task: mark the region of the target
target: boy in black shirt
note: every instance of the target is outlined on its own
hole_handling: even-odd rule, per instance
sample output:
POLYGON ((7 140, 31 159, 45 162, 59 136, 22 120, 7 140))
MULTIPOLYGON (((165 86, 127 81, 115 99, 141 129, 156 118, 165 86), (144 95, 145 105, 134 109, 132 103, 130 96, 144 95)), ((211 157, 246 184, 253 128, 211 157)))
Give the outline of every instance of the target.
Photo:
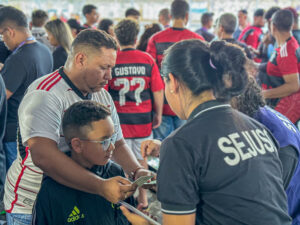
MULTIPOLYGON (((91 101, 82 101, 74 104, 65 112, 63 119, 63 131, 65 138, 71 149, 71 158, 80 165, 90 170, 99 176, 105 179, 116 176, 124 176, 124 173, 120 166, 110 161, 114 148, 115 135, 114 134, 114 126, 108 108, 98 103, 91 101)), ((46 177, 43 182, 34 207, 32 225, 58 225, 68 224, 78 225, 82 224, 87 225, 127 225, 129 223, 117 206, 109 202, 104 198, 97 195, 80 191, 61 185, 49 177, 46 177)), ((132 197, 126 200, 132 202, 132 197)), ((132 191, 126 195, 131 196, 132 191)))

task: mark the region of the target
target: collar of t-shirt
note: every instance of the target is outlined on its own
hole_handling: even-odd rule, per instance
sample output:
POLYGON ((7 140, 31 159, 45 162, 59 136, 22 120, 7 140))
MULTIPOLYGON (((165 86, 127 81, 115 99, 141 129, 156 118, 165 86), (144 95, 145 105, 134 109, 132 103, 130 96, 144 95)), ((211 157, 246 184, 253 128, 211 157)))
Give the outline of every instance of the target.
POLYGON ((120 50, 122 51, 128 51, 137 50, 134 48, 126 48, 124 49, 120 50))
POLYGON ((180 28, 174 27, 170 27, 171 29, 181 31, 187 29, 185 28, 180 28))
POLYGON ((81 99, 86 100, 91 100, 92 96, 91 92, 90 94, 89 92, 85 97, 82 93, 72 82, 68 77, 63 70, 63 67, 60 67, 59 69, 59 73, 61 76, 65 81, 71 88, 81 99))
POLYGON ((191 120, 198 116, 207 111, 213 110, 219 108, 225 108, 232 107, 227 103, 221 102, 217 100, 212 100, 203 103, 196 107, 190 115, 188 119, 189 122, 191 120))

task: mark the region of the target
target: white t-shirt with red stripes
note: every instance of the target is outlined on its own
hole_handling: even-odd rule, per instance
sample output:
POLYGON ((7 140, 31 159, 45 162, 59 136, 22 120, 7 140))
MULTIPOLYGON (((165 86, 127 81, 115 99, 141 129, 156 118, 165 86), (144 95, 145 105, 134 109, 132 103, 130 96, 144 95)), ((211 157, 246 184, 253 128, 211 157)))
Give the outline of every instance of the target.
POLYGON ((27 140, 34 137, 44 137, 56 141, 59 149, 64 152, 69 151, 68 146, 64 139, 62 131, 61 120, 66 109, 71 105, 76 102, 90 99, 101 103, 110 108, 115 127, 117 134, 116 141, 123 138, 118 116, 112 99, 108 92, 103 89, 101 91, 84 96, 71 82, 61 68, 53 73, 42 77, 31 84, 28 89, 21 103, 18 111, 20 132, 17 137, 18 147, 18 156, 10 168, 7 174, 5 186, 5 193, 4 198, 5 210, 10 213, 14 213, 31 214, 33 205, 41 184, 43 173, 41 169, 34 165, 31 158, 30 151, 27 147, 27 140))

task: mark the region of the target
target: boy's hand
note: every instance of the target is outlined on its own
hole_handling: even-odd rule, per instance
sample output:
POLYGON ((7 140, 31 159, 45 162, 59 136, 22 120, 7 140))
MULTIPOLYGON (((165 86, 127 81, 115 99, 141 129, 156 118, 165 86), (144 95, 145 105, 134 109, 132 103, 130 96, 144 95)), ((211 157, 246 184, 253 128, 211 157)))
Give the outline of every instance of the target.
POLYGON ((136 185, 132 185, 132 184, 128 179, 118 176, 117 177, 113 177, 108 179, 101 182, 101 191, 100 195, 102 196, 110 202, 115 203, 115 204, 122 200, 124 200, 131 196, 135 191, 137 187, 136 185))

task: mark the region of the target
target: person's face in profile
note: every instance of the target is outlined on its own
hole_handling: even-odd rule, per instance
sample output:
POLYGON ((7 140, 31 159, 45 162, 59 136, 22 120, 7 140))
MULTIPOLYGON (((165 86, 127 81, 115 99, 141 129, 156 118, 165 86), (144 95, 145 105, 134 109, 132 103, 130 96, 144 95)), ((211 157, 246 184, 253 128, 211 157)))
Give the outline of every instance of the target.
POLYGON ((114 125, 112 120, 109 115, 107 118, 97 121, 92 122, 90 127, 87 133, 86 138, 80 139, 80 153, 77 154, 81 157, 81 161, 84 162, 85 166, 89 167, 89 168, 95 165, 104 165, 108 163, 112 156, 114 148, 115 137, 114 130, 114 125))

